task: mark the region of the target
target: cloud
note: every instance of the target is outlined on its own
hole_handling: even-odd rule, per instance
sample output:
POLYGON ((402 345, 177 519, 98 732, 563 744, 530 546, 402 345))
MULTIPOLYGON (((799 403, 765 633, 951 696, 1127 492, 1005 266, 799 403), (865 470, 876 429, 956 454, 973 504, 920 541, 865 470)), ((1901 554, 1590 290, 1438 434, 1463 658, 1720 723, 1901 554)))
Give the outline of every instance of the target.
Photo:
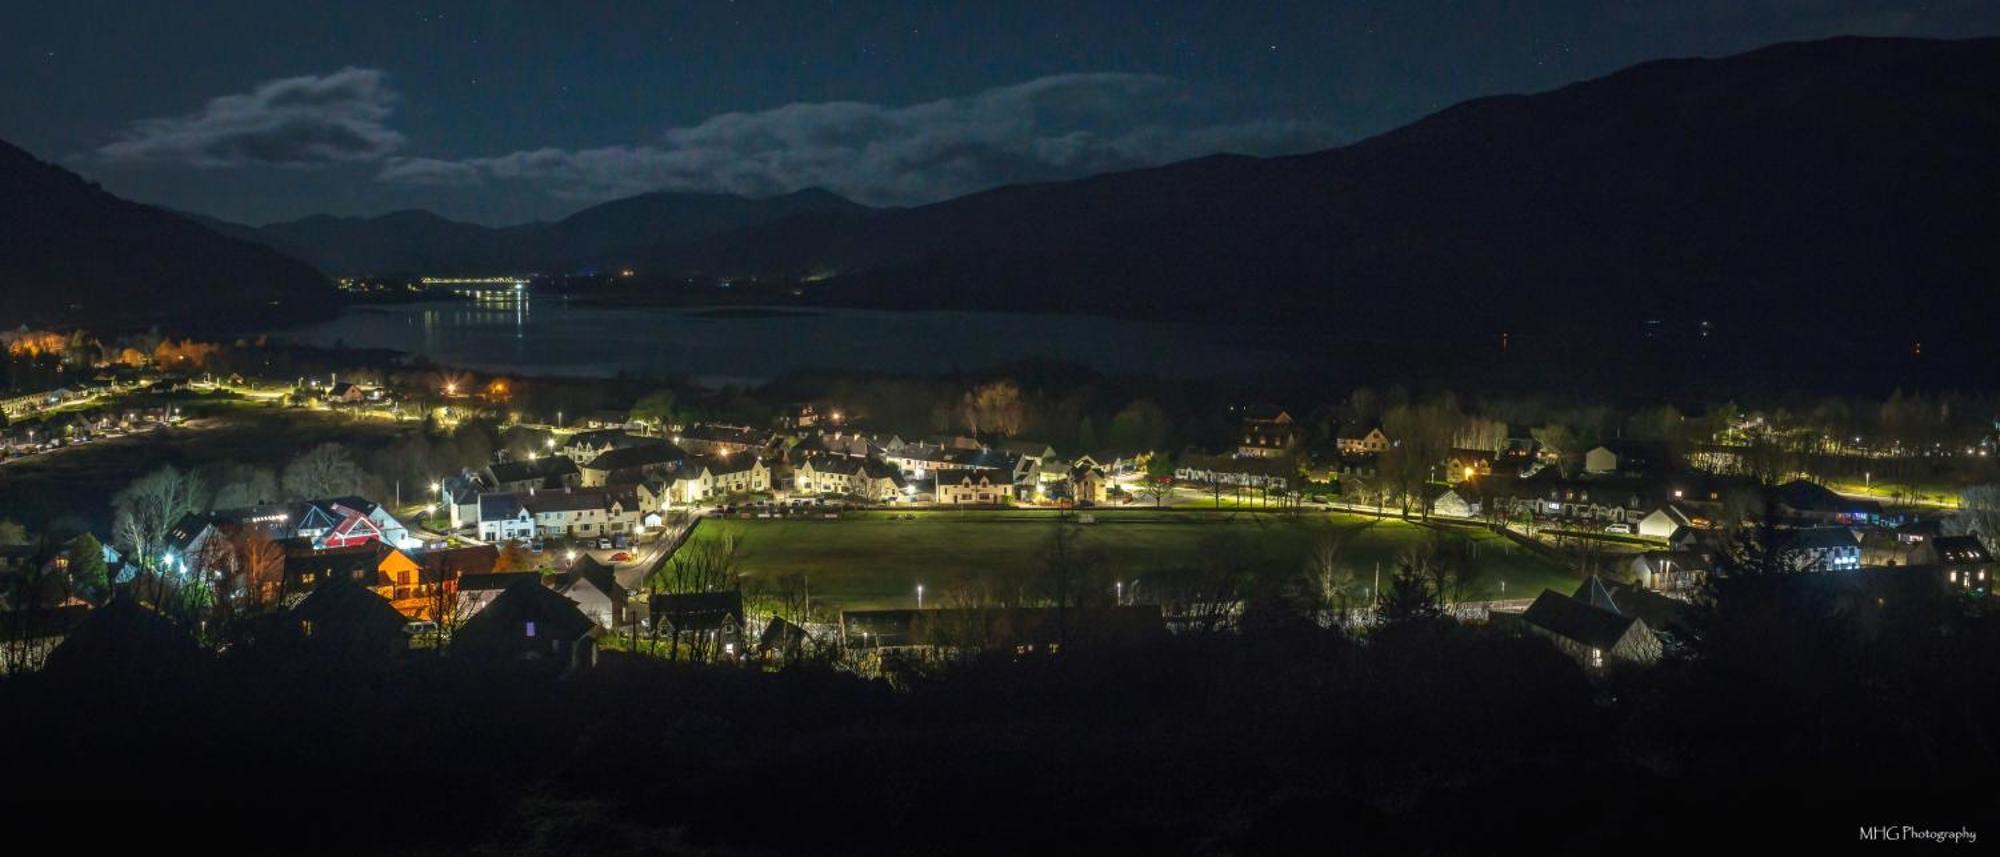
POLYGON ((403 145, 404 136, 386 125, 397 97, 381 70, 349 67, 323 76, 308 75, 267 81, 248 93, 225 95, 211 99, 197 113, 134 122, 117 139, 99 148, 96 155, 108 161, 124 163, 163 163, 208 167, 255 165, 309 167, 343 162, 376 161, 389 156, 403 145))
POLYGON ((1279 154, 1324 147, 1338 141, 1332 129, 1314 123, 1225 117, 1227 107, 1172 79, 1150 75, 1095 73, 1056 75, 971 95, 899 107, 855 102, 797 103, 759 112, 722 114, 695 125, 668 130, 654 142, 579 149, 545 148, 454 160, 391 157, 378 176, 384 182, 461 186, 492 182, 521 182, 564 198, 591 200, 661 189, 767 195, 818 186, 874 204, 907 204, 934 201, 1008 183, 1061 179, 1218 153, 1279 154))

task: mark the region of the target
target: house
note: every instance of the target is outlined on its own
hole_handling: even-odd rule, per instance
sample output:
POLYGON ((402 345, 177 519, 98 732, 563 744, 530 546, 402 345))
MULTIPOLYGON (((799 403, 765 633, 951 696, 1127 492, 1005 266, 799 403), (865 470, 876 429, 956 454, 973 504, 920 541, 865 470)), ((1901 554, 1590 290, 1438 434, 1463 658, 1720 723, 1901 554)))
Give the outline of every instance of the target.
POLYGON ((311 592, 331 580, 345 580, 367 588, 389 593, 383 597, 392 597, 399 586, 411 598, 416 598, 419 565, 409 553, 376 541, 336 548, 318 548, 305 539, 296 537, 278 542, 285 549, 284 568, 285 589, 290 592, 311 592))
POLYGON ((1596 607, 1639 619, 1664 643, 1667 636, 1689 634, 1692 630, 1693 607, 1689 601, 1667 596, 1634 583, 1611 580, 1598 575, 1589 575, 1571 595, 1572 600, 1585 601, 1596 607))
POLYGON ((685 451, 674 445, 661 442, 616 448, 597 456, 581 466, 580 485, 584 487, 600 487, 613 482, 634 482, 646 476, 661 473, 689 457, 685 451))
POLYGON ((329 387, 325 396, 326 400, 333 402, 350 404, 363 402, 367 397, 366 391, 358 385, 348 382, 338 382, 329 387))
POLYGON ((596 639, 600 628, 569 599, 543 586, 537 577, 530 575, 512 581, 453 634, 448 651, 453 657, 490 660, 546 660, 565 665, 570 670, 593 666, 596 660, 596 639))
POLYGON ((1461 485, 1441 490, 1431 501, 1431 514, 1445 517, 1472 518, 1479 517, 1481 510, 1481 503, 1477 492, 1469 485, 1461 485))
POLYGON ((379 541, 398 547, 414 547, 415 543, 406 526, 393 516, 385 506, 362 497, 348 496, 306 501, 295 507, 290 516, 291 525, 290 536, 308 539, 318 548, 333 548, 353 546, 370 541, 379 541))
POLYGON ((1364 434, 1356 435, 1339 435, 1336 439, 1338 450, 1343 455, 1379 454, 1388 450, 1392 444, 1379 427, 1372 428, 1364 434))
POLYGON ((119 595, 71 626, 60 644, 47 653, 41 674, 52 679, 139 684, 176 681, 201 663, 205 654, 190 632, 128 595, 119 595))
POLYGON ((1265 489, 1286 489, 1298 474, 1297 464, 1290 459, 1252 458, 1225 456, 1206 456, 1189 450, 1180 457, 1174 474, 1177 481, 1215 486, 1237 486, 1265 489))
POLYGON ((411 620, 438 621, 441 610, 459 603, 458 587, 461 578, 470 575, 491 574, 497 563, 499 551, 491 545, 470 545, 422 552, 411 555, 419 567, 409 584, 402 583, 400 577, 385 576, 378 578, 376 593, 390 600, 391 605, 411 620))
POLYGON ((1639 519, 1635 527, 1636 534, 1643 537, 1665 540, 1669 538, 1679 529, 1692 526, 1691 518, 1676 505, 1666 504, 1652 510, 1639 519))
POLYGON ((350 578, 334 577, 323 582, 288 612, 289 618, 298 624, 309 649, 324 657, 350 662, 395 660, 408 650, 407 618, 383 597, 350 578))
POLYGON ((1006 503, 1011 495, 1012 484, 1005 474, 999 474, 986 470, 961 470, 938 471, 934 480, 934 502, 941 505, 986 505, 1006 503))
POLYGON ((768 621, 759 637, 758 647, 761 652, 768 654, 776 654, 791 655, 813 645, 815 641, 810 632, 802 626, 774 615, 768 621))
POLYGON ((811 403, 794 403, 786 407, 778 416, 778 424, 782 427, 795 430, 814 427, 820 419, 817 409, 811 403))
POLYGON ((581 483, 581 472, 574 460, 564 456, 547 456, 528 459, 498 462, 488 465, 483 472, 483 482, 488 491, 506 493, 574 487, 581 483))
POLYGON ((457 583, 457 612, 460 617, 468 617, 481 611, 509 586, 520 580, 532 580, 539 583, 542 575, 535 571, 521 572, 502 572, 468 573, 460 576, 457 583))
POLYGON ((1723 532, 1717 530, 1694 527, 1683 527, 1672 534, 1668 541, 1671 550, 1696 552, 1711 557, 1720 556, 1726 552, 1729 546, 1723 532))
POLYGON ((766 492, 772 487, 770 470, 757 454, 726 454, 704 457, 701 464, 708 472, 712 481, 710 492, 727 496, 766 492))
POLYGON ((630 412, 610 409, 600 409, 584 415, 579 422, 588 427, 595 430, 616 429, 622 429, 632 423, 630 412))
MULTIPOLYGON (((1589 669, 1601 669, 1614 662, 1648 664, 1658 660, 1663 653, 1663 645, 1643 620, 1594 603, 1588 598, 1579 598, 1546 589, 1519 617, 1511 620, 1529 632, 1548 638, 1561 650, 1589 669)), ((1601 603, 1612 603, 1607 595, 1601 603)), ((1496 619, 1510 614, 1494 614, 1496 619)))
POLYGON ((1631 576, 1645 589, 1654 591, 1683 592, 1695 589, 1713 572, 1713 566, 1708 557, 1700 552, 1679 550, 1656 550, 1642 553, 1634 557, 1630 565, 1631 576))
POLYGON ((1879 522, 1884 516, 1880 504, 1871 500, 1847 498, 1823 486, 1804 479, 1796 479, 1773 488, 1769 499, 1779 515, 1802 522, 1856 526, 1879 522))
POLYGON ((642 532, 646 515, 644 496, 650 496, 650 488, 642 494, 637 486, 609 486, 507 494, 485 494, 480 497, 479 533, 481 540, 491 542, 520 541, 539 537, 590 538, 642 532))
POLYGON ((713 475, 701 460, 688 460, 647 478, 643 484, 658 498, 661 508, 669 508, 699 503, 714 493, 715 481, 713 475))
POLYGON ((667 444, 666 440, 656 437, 634 434, 621 430, 583 431, 570 436, 563 444, 560 451, 563 457, 579 462, 588 462, 610 451, 637 446, 667 444))
POLYGON ((795 469, 792 476, 794 493, 808 495, 840 495, 864 498, 872 502, 892 502, 907 495, 906 484, 900 471, 886 462, 876 459, 858 459, 839 457, 806 458, 795 469))
POLYGON ((1493 474, 1496 457, 1490 450, 1452 449, 1447 454, 1445 461, 1445 469, 1446 479, 1453 481, 1468 481, 1493 474))
POLYGON ((64 604, 59 606, 22 610, 0 611, 0 674, 9 671, 30 671, 40 669, 51 651, 61 644, 70 632, 81 624, 89 615, 91 608, 85 604, 64 604))
POLYGON ((629 596, 627 590, 616 582, 612 569, 585 555, 577 560, 565 575, 559 591, 577 605, 579 609, 601 627, 614 630, 623 626, 628 618, 629 596))
POLYGON ((1253 405, 1244 409, 1240 431, 1241 441, 1237 448, 1237 455, 1245 457, 1274 458, 1287 456, 1298 446, 1301 436, 1298 426, 1289 413, 1273 405, 1253 405))
POLYGON ((1795 567, 1801 571, 1834 571, 1859 569, 1861 565, 1861 545, 1853 530, 1838 526, 1810 527, 1791 530, 1785 546, 1795 553, 1795 567))
POLYGON ((654 594, 648 602, 649 623, 654 636, 678 640, 685 634, 693 634, 695 645, 712 645, 719 655, 735 655, 742 650, 746 628, 741 593, 736 591, 671 594, 654 594))
POLYGON ((1077 505, 1101 505, 1108 501, 1110 481, 1102 469, 1088 464, 1078 464, 1072 470, 1068 478, 1069 495, 1077 505))
POLYGON ((746 427, 721 424, 698 424, 682 431, 673 438, 674 443, 691 453, 699 455, 728 455, 758 453, 775 446, 778 438, 774 432, 746 427))
POLYGON ((1911 550, 1908 565, 1934 567, 1940 571, 1943 581, 1955 590, 1985 594, 1991 591, 1991 579, 1994 569, 1993 557, 1978 536, 1965 535, 1961 536, 1938 536, 1921 543, 1911 550))

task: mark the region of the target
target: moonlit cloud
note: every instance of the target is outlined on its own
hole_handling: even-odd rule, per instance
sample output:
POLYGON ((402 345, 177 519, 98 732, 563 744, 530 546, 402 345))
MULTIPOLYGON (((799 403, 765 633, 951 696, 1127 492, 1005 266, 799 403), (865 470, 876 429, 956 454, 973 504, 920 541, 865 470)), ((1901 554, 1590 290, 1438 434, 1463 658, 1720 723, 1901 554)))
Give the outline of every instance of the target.
POLYGON ((405 137, 386 125, 397 97, 381 70, 349 67, 323 76, 308 75, 274 80, 258 85, 251 92, 215 97, 193 114, 136 121, 115 140, 97 149, 98 157, 117 163, 161 163, 208 167, 256 165, 307 167, 337 163, 377 161, 398 150, 405 137))
POLYGON ((1281 154, 1325 147, 1339 141, 1331 129, 1309 122, 1223 118, 1223 107, 1173 79, 1149 75, 1096 73, 1052 76, 956 98, 898 107, 859 102, 799 103, 758 112, 722 114, 688 127, 671 129, 652 142, 578 149, 543 148, 461 159, 391 157, 378 175, 382 181, 431 186, 465 186, 493 182, 523 183, 567 199, 600 199, 656 190, 702 191, 764 196, 818 186, 874 205, 930 202, 1007 183, 1061 179, 1168 162, 1212 153, 1281 154))

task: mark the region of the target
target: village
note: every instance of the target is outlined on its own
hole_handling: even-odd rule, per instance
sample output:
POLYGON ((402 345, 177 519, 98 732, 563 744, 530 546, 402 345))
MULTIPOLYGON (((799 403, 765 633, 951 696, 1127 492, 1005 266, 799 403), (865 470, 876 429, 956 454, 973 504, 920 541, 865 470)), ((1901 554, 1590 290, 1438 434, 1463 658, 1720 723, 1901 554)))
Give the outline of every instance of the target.
MULTIPOLYGON (((171 483, 125 490, 111 530, 40 538, 24 532, 0 549, 8 669, 33 669, 121 592, 155 610, 187 612, 196 633, 218 633, 223 618, 262 613, 290 617, 306 635, 392 659, 432 650, 465 657, 537 658, 585 669, 606 647, 675 658, 775 664, 813 647, 868 669, 997 649, 1045 653, 1105 634, 1128 640, 1232 623, 1246 611, 1246 586, 1186 584, 1199 553, 1236 539, 1263 563, 1306 569, 1314 578, 1310 609, 1326 625, 1362 627, 1378 619, 1400 578, 1421 577, 1427 598, 1452 617, 1547 638, 1588 670, 1652 663, 1670 649, 1712 577, 1742 564, 1745 540, 1760 533, 1790 572, 1865 594, 1878 579, 1920 579, 1973 600, 1990 597, 1991 553, 1967 512, 1911 498, 1842 493, 1771 463, 1759 416, 1739 416, 1683 447, 1614 437, 1584 445, 1560 431, 1402 406, 1369 423, 1322 412, 1305 421, 1272 404, 1231 405, 1226 447, 1063 447, 975 425, 1018 422, 1006 403, 967 420, 969 431, 911 436, 877 430, 842 401, 791 402, 761 426, 612 408, 529 419, 508 401, 509 381, 452 374, 435 390, 327 375, 286 380, 148 370, 8 400, 0 469, 11 459, 82 452, 90 442, 180 425, 188 397, 225 398, 237 407, 314 412, 444 433, 484 419, 500 423, 506 443, 379 497, 358 495, 364 482, 337 444, 302 453, 276 478, 230 493, 242 506, 171 483), (1101 593, 1050 592, 1048 576, 1101 593)), ((1934 452, 1853 448, 1848 454, 1875 462, 1934 452)), ((1990 431, 1957 450, 1976 462, 1992 453, 1990 431)), ((997 382, 968 395, 968 403, 994 397, 997 382)))

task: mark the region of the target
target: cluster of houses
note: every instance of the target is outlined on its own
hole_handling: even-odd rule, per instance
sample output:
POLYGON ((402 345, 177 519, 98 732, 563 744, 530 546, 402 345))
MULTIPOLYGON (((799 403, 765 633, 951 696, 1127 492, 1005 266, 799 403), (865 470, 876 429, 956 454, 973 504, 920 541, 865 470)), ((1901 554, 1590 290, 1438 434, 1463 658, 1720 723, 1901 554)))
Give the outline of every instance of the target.
POLYGON ((500 461, 441 480, 438 490, 454 528, 490 541, 613 537, 653 530, 672 511, 725 503, 753 495, 819 502, 836 500, 875 504, 1003 505, 1019 502, 1069 502, 1085 505, 1108 503, 1116 491, 1112 473, 1134 467, 1132 457, 1083 455, 1065 459, 1045 445, 1022 443, 989 446, 965 437, 915 441, 826 430, 787 434, 739 426, 697 424, 670 435, 649 435, 618 428, 583 431, 551 444, 550 454, 500 461))

